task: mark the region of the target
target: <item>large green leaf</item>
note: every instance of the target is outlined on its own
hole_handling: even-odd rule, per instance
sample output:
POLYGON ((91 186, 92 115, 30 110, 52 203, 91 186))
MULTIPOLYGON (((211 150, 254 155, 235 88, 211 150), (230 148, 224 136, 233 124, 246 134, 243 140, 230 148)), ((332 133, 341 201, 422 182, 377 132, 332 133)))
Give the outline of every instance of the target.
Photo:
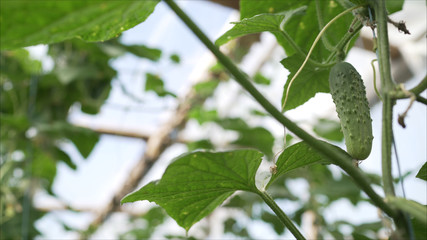
MULTIPOLYGON (((303 52, 307 53, 311 47, 321 28, 322 28, 332 19, 345 10, 342 6, 335 1, 319 1, 319 7, 321 16, 318 16, 316 9, 316 1, 309 1, 307 7, 306 14, 294 16, 285 26, 285 30, 288 34, 295 42, 303 52), (318 24, 320 20, 323 24, 318 24)), ((330 61, 329 57, 332 51, 325 46, 325 39, 329 44, 333 48, 339 43, 343 36, 347 34, 354 17, 350 12, 340 18, 330 26, 323 35, 324 36, 314 49, 309 59, 314 59, 320 62, 330 61)), ((291 56, 295 51, 292 46, 285 45, 285 50, 288 56, 291 56)), ((347 48, 350 49, 353 45, 353 41, 351 41, 347 48)))
POLYGON ((281 154, 278 159, 276 163, 276 171, 272 176, 267 186, 271 185, 277 178, 290 171, 296 169, 300 167, 307 166, 312 164, 321 162, 325 162, 324 158, 317 153, 317 152, 304 142, 299 142, 285 149, 281 154))
MULTIPOLYGON (((295 169, 307 166, 318 163, 323 164, 328 164, 331 162, 307 144, 304 142, 300 142, 286 148, 279 157, 276 163, 276 169, 269 182, 267 185, 267 188, 269 186, 276 180, 281 176, 295 169)), ((338 147, 325 142, 324 143, 344 153, 346 152, 338 147)))
POLYGON ((0 41, 1 49, 10 49, 40 44, 45 44, 57 42, 72 38, 80 38, 86 41, 103 41, 116 37, 122 32, 133 27, 142 22, 151 14, 159 1, 158 0, 136 1, 109 1, 105 0, 91 1, 73 0, 50 1, 44 0, 32 1, 17 0, 13 1, 2 1, 0 10, 1 16, 1 29, 0 33, 2 37, 0 41))
POLYGON ((292 1, 288 1, 266 0, 260 1, 248 0, 240 0, 240 13, 241 19, 252 17, 258 14, 263 13, 276 13, 296 8, 307 3, 309 0, 292 1))
MULTIPOLYGON (((308 62, 300 73, 294 81, 291 86, 286 104, 284 109, 285 111, 293 109, 299 106, 307 101, 311 98, 315 96, 316 93, 321 92, 327 93, 330 91, 329 86, 329 80, 328 82, 330 68, 323 68, 317 67, 313 65, 308 62)), ((285 99, 288 86, 290 81, 301 66, 303 59, 296 55, 283 59, 281 62, 285 68, 286 68, 291 72, 288 76, 288 80, 285 85, 283 94, 282 105, 285 99)))
POLYGON ((270 13, 260 14, 253 17, 244 19, 239 22, 234 22, 235 26, 220 37, 216 40, 215 44, 221 45, 235 38, 250 34, 268 31, 269 32, 279 32, 281 23, 283 22, 285 23, 294 15, 303 13, 306 7, 301 7, 296 9, 282 12, 273 14, 270 13))
POLYGON ((133 202, 141 200, 147 200, 155 202, 166 210, 169 215, 176 220, 178 224, 187 230, 194 224, 210 213, 232 194, 237 190, 242 190, 256 192, 258 191, 255 185, 255 174, 261 162, 262 153, 254 150, 239 150, 227 152, 195 152, 182 155, 177 158, 173 163, 169 165, 164 174, 160 180, 151 182, 137 191, 126 196, 121 202, 124 203, 133 202))
POLYGON ((427 206, 421 204, 417 202, 403 198, 397 197, 387 197, 387 203, 388 203, 392 206, 400 209, 408 213, 418 220, 422 222, 423 224, 427 224, 427 206))
POLYGON ((424 180, 427 181, 427 161, 421 168, 417 174, 416 177, 424 180))
POLYGON ((391 1, 386 1, 386 7, 389 14, 391 14, 398 11, 402 10, 404 2, 404 0, 393 0, 391 1))

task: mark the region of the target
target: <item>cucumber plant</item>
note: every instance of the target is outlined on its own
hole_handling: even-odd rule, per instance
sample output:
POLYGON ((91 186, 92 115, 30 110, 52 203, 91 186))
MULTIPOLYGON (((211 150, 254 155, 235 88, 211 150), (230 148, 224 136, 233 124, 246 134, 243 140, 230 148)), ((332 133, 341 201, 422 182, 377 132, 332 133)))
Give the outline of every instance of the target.
MULTIPOLYGON (((273 187, 277 179, 286 175, 292 170, 300 170, 309 165, 317 165, 321 172, 325 164, 334 164, 343 170, 353 181, 356 187, 365 193, 370 202, 383 212, 394 223, 393 234, 404 239, 414 238, 419 231, 411 226, 427 226, 427 208, 418 203, 397 197, 394 190, 391 166, 392 129, 391 125, 393 105, 397 99, 408 98, 408 93, 399 89, 391 77, 387 22, 389 13, 399 11, 404 1, 369 0, 297 1, 264 1, 240 0, 241 21, 213 43, 187 14, 173 0, 165 0, 165 2, 194 34, 217 58, 222 65, 241 86, 264 108, 266 112, 302 141, 285 148, 278 158, 272 176, 264 187, 256 186, 255 177, 264 154, 255 150, 235 150, 224 152, 210 152, 196 151, 179 156, 169 166, 160 180, 151 182, 122 199, 122 203, 144 200, 154 201, 159 205, 187 231, 197 222, 208 215, 238 190, 254 193, 267 204, 296 239, 306 239, 295 224, 298 218, 291 219, 278 205, 267 191, 273 187), (381 84, 381 96, 383 103, 382 157, 382 179, 385 199, 373 189, 374 179, 352 164, 353 159, 364 159, 368 157, 372 144, 372 127, 363 84, 357 71, 348 63, 342 62, 354 43, 355 38, 366 22, 378 33, 378 46, 377 51, 381 84), (283 109, 279 110, 258 91, 249 78, 227 57, 217 47, 234 38, 260 32, 271 32, 287 55, 281 62, 290 72, 284 91, 282 102, 283 109), (314 137, 285 116, 282 112, 298 107, 319 92, 331 93, 335 101, 348 151, 314 137), (364 13, 363 21, 354 18, 351 12, 357 9, 364 13)), ((9 49, 43 43, 47 44, 75 37, 90 41, 103 41, 113 37, 143 21, 150 15, 158 1, 143 1, 136 3, 119 4, 109 1, 98 1, 85 5, 80 2, 70 2, 69 6, 58 9, 54 4, 44 5, 36 0, 32 8, 19 1, 7 1, 1 8, 2 17, 1 40, 1 49, 9 49), (68 16, 78 15, 83 7, 92 15, 76 19, 68 16), (21 14, 7 14, 18 8, 29 9, 21 14), (65 15, 61 27, 54 23, 61 15, 65 15), (22 21, 22 16, 41 21, 22 21), (38 14, 51 11, 57 15, 38 14)), ((414 94, 416 100, 425 104, 426 100, 419 94, 427 88, 425 80, 410 92, 414 94)), ((416 175, 425 180, 425 173, 416 175)))

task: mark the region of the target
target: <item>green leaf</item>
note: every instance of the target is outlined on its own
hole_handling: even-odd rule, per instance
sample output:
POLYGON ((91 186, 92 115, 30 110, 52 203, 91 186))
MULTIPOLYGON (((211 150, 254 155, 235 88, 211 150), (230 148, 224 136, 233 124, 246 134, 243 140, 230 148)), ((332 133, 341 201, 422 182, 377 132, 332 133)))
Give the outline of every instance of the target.
POLYGON ((283 226, 283 224, 279 221, 278 220, 276 215, 266 211, 263 211, 261 215, 261 220, 262 218, 263 222, 270 224, 273 228, 275 232, 279 235, 283 234, 285 229, 283 226))
POLYGON ((143 1, 85 1, 79 0, 73 1, 69 0, 53 1, 29 1, 18 0, 14 1, 3 1, 0 9, 1 17, 1 29, 0 34, 2 37, 0 41, 1 49, 10 49, 40 44, 46 44, 63 41, 67 39, 76 38, 80 38, 86 41, 104 41, 116 37, 122 32, 133 27, 142 22, 151 14, 159 1, 157 0, 143 1))
POLYGON ((131 222, 134 224, 142 220, 145 222, 144 227, 140 228, 141 227, 134 228, 129 231, 122 234, 120 234, 119 239, 121 240, 136 239, 150 239, 150 238, 155 230, 156 230, 157 226, 161 225, 167 218, 167 216, 163 209, 159 207, 153 207, 141 217, 137 217, 131 218, 131 222))
POLYGON ((415 239, 424 239, 427 234, 427 224, 423 223, 417 219, 416 218, 412 218, 411 220, 414 231, 415 239))
POLYGON ((30 126, 30 123, 26 115, 15 115, 4 113, 0 113, 0 120, 2 127, 2 129, 6 127, 13 128, 14 128, 19 131, 23 131, 27 130, 30 126))
POLYGON ((424 180, 427 181, 427 161, 421 168, 417 174, 416 177, 424 180))
MULTIPOLYGON (((346 9, 335 1, 319 1, 321 16, 318 17, 316 9, 315 1, 279 1, 269 0, 263 1, 241 0, 241 10, 242 22, 250 20, 264 20, 262 15, 267 15, 276 16, 281 14, 277 12, 286 11, 290 12, 300 9, 305 9, 305 14, 294 14, 288 20, 284 26, 284 30, 288 37, 285 37, 283 33, 278 31, 271 31, 276 37, 278 42, 284 49, 288 57, 298 52, 301 58, 307 53, 320 30, 323 26, 340 13, 346 9), (286 39, 291 38, 295 44, 292 44, 286 39), (319 25, 319 18, 323 23, 319 25), (296 44, 299 49, 294 48, 296 44)), ((348 34, 348 30, 353 19, 352 14, 347 14, 339 19, 336 23, 332 24, 325 32, 321 42, 324 43, 324 39, 327 39, 331 47, 327 48, 322 44, 318 44, 312 53, 310 58, 319 62, 333 61, 334 59, 329 58, 331 53, 331 49, 338 44, 345 34, 348 34)), ((263 26, 254 26, 248 25, 245 29, 241 28, 249 33, 262 31, 263 26)), ((235 36, 226 34, 216 41, 218 45, 222 44, 235 36)), ((268 24, 268 27, 264 27, 264 31, 270 31, 271 25, 277 24, 277 20, 268 24)), ((348 46, 348 50, 353 46, 355 37, 348 46)), ((243 34, 243 32, 230 32, 234 34, 243 34)))
POLYGON ((249 232, 248 234, 248 229, 237 222, 236 219, 232 218, 228 218, 225 222, 224 220, 224 233, 229 233, 234 234, 231 236, 241 239, 241 238, 246 239, 250 239, 249 232))
POLYGON ((202 149, 213 150, 214 148, 213 144, 208 140, 206 139, 201 140, 192 142, 188 142, 187 145, 188 151, 192 151, 202 149))
POLYGON ((312 194, 322 195, 327 197, 327 203, 331 203, 342 198, 346 198, 349 201, 356 206, 362 199, 361 190, 356 186, 351 178, 346 175, 342 175, 339 179, 329 178, 324 179, 318 184, 313 184, 311 191, 312 194), (330 190, 333 189, 333 191, 330 190))
MULTIPOLYGON (((272 175, 271 179, 267 185, 267 187, 269 186, 276 180, 281 176, 292 170, 314 164, 319 163, 324 164, 328 164, 331 162, 321 155, 315 150, 310 147, 309 145, 304 142, 300 142, 286 148, 279 157, 276 163, 276 173, 272 175)), ((345 151, 338 147, 325 142, 323 144, 327 144, 345 153, 345 151)))
POLYGON ((274 144, 275 139, 273 135, 269 131, 262 127, 253 127, 255 128, 241 129, 239 132, 239 138, 235 141, 232 142, 232 144, 235 144, 240 146, 253 148, 261 151, 270 157, 273 155, 272 148, 274 144))
MULTIPOLYGON (((313 97, 319 92, 330 93, 329 84, 329 80, 328 82, 330 68, 322 68, 314 66, 308 62, 298 76, 294 81, 289 91, 289 95, 284 109, 285 111, 293 109, 301 105, 313 97)), ((290 71, 287 82, 284 87, 282 102, 282 105, 285 99, 288 86, 290 81, 301 66, 303 59, 297 55, 293 55, 293 56, 286 58, 281 61, 282 65, 290 71)))
POLYGON ((160 58, 162 54, 162 52, 160 49, 154 48, 150 48, 146 46, 142 45, 131 45, 127 46, 125 45, 121 45, 124 46, 125 50, 137 56, 142 58, 146 58, 153 61, 158 61, 160 58))
POLYGON ((225 129, 237 131, 239 135, 238 139, 231 143, 243 147, 247 147, 257 149, 261 151, 270 157, 273 155, 272 149, 274 144, 275 139, 273 135, 269 131, 262 127, 251 127, 246 124, 242 119, 238 118, 226 118, 228 119, 223 119, 216 121, 225 129))
MULTIPOLYGON (((316 9, 316 1, 307 1, 307 7, 306 14, 302 15, 298 15, 291 19, 285 26, 285 30, 304 53, 307 53, 311 47, 321 28, 346 9, 335 1, 319 1, 321 16, 318 16, 316 9), (320 18, 323 22, 322 26, 319 25, 319 20, 320 18)), ((320 62, 326 63, 327 60, 331 61, 330 57, 331 51, 323 43, 326 38, 332 47, 334 47, 340 42, 344 35, 349 34, 348 30, 355 16, 349 13, 341 17, 328 28, 323 35, 322 39, 316 46, 311 54, 310 59, 316 60, 320 62)), ((287 55, 290 56, 297 52, 293 47, 286 42, 281 41, 278 37, 279 42, 283 46, 287 55)), ((348 48, 349 49, 353 46, 354 42, 350 41, 348 48)))
POLYGON ((133 202, 143 200, 148 200, 156 203, 165 209, 170 216, 177 221, 177 223, 188 231, 194 224, 209 214, 225 200, 237 190, 257 192, 258 191, 255 185, 255 174, 261 162, 262 153, 254 150, 237 150, 228 152, 195 152, 182 155, 173 161, 168 167, 160 180, 151 182, 135 192, 128 195, 122 199, 121 203, 133 202))
POLYGON ((386 1, 386 8, 389 14, 391 14, 402 10, 403 8, 404 0, 394 0, 390 1, 386 1))
POLYGON ((159 97, 163 97, 169 95, 175 97, 176 97, 176 95, 166 90, 165 89, 163 80, 157 75, 152 74, 150 73, 146 73, 146 77, 145 90, 148 91, 154 91, 159 97))
POLYGON ((210 81, 205 81, 195 84, 193 87, 197 94, 202 98, 206 98, 212 95, 217 87, 219 83, 219 81, 213 80, 208 80, 210 81))
POLYGON ((240 118, 225 118, 217 121, 217 123, 225 129, 233 130, 237 130, 236 131, 248 129, 249 127, 245 121, 244 121, 240 118))
POLYGON ((349 0, 356 5, 367 5, 368 4, 368 0, 349 0))
POLYGON ((201 125, 206 122, 214 121, 218 119, 217 111, 215 110, 206 110, 204 109, 200 106, 196 106, 189 111, 188 117, 197 120, 197 122, 201 125))
POLYGON ((257 109, 252 109, 250 112, 251 114, 255 116, 264 117, 269 116, 268 114, 264 112, 257 109))
POLYGON ((46 152, 40 151, 42 150, 36 150, 34 154, 34 157, 32 163, 32 172, 33 176, 42 179, 46 180, 46 186, 49 192, 53 183, 54 177, 55 179, 57 169, 56 168, 56 161, 46 152))
POLYGON ((353 240, 373 240, 370 238, 365 236, 365 235, 355 232, 352 233, 353 240))
POLYGON ((77 168, 77 167, 68 154, 61 150, 60 148, 56 147, 53 150, 53 151, 55 155, 56 160, 58 160, 63 162, 69 167, 74 170, 78 169, 77 168))
POLYGON ((314 125, 313 131, 319 136, 324 138, 328 140, 335 141, 339 142, 343 140, 343 134, 341 130, 341 127, 340 122, 335 121, 327 119, 319 119, 315 126, 314 125))
POLYGON ((25 72, 31 74, 40 74, 42 69, 42 64, 40 61, 32 59, 28 51, 24 49, 17 49, 12 51, 7 51, 9 52, 5 53, 14 58, 18 61, 25 72))
POLYGON ((158 61, 162 55, 162 51, 159 49, 155 48, 151 48, 144 45, 126 45, 121 43, 118 38, 117 38, 101 43, 98 44, 101 49, 111 57, 114 58, 121 56, 126 53, 130 53, 141 58, 146 58, 153 61, 158 61))
MULTIPOLYGON (((38 129, 44 132, 49 132, 60 137, 68 139, 72 142, 83 157, 86 158, 88 157, 99 140, 99 134, 90 129, 74 126, 68 123, 64 122, 58 122, 48 125, 43 126, 38 129)), ((68 161, 66 158, 61 160, 68 161)), ((71 167, 73 165, 68 165, 71 167)))
POLYGON ((255 83, 266 85, 269 85, 271 81, 260 73, 258 72, 254 75, 253 79, 255 83))
POLYGON ((365 222, 358 225, 353 226, 353 233, 360 233, 375 232, 379 231, 383 226, 382 222, 378 221, 374 221, 376 222, 365 222))
POLYGON ((87 43, 78 39, 74 39, 55 44, 50 45, 48 53, 54 61, 54 68, 52 72, 47 75, 43 76, 43 81, 39 81, 39 92, 36 96, 50 96, 41 102, 39 97, 37 102, 40 108, 56 115, 57 119, 61 114, 64 118, 68 112, 70 106, 76 102, 80 102, 82 111, 86 113, 94 114, 99 112, 100 107, 105 102, 111 88, 111 80, 116 76, 116 72, 110 65, 111 56, 102 49, 103 44, 87 43), (65 84, 62 86, 58 86, 61 82, 65 84))
POLYGON ((263 13, 276 13, 296 8, 307 3, 307 0, 295 1, 288 1, 266 0, 260 1, 248 0, 240 0, 240 13, 241 19, 252 17, 258 14, 263 13))
POLYGON ((387 197, 386 202, 392 206, 404 211, 408 213, 415 218, 420 221, 424 224, 427 224, 427 206, 421 204, 417 202, 403 198, 397 197, 387 197))
POLYGON ((177 64, 180 63, 181 60, 179 55, 177 54, 172 54, 170 57, 170 59, 172 62, 177 64))
POLYGON ((253 17, 244 19, 239 22, 234 22, 235 26, 220 37, 216 40, 215 45, 222 45, 231 40, 235 38, 250 34, 268 31, 271 32, 276 32, 280 31, 280 26, 283 21, 286 23, 293 15, 303 13, 306 7, 301 7, 296 9, 279 13, 273 14, 266 13, 257 15, 253 17))

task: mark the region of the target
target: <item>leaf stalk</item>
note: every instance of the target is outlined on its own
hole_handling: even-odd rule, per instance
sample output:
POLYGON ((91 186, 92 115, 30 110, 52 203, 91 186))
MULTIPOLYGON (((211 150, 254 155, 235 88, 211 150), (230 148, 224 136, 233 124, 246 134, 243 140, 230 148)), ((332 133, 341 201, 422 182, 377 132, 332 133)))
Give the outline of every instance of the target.
POLYGON ((282 210, 266 191, 258 191, 257 193, 272 210, 293 235, 296 239, 301 240, 305 240, 305 238, 291 220, 282 210))

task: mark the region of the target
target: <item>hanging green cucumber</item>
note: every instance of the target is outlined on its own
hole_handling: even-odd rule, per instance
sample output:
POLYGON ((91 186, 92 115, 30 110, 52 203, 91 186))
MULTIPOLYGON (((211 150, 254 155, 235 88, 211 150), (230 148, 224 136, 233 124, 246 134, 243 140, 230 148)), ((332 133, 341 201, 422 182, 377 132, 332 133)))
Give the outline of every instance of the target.
POLYGON ((341 125, 347 148, 347 152, 354 158, 360 160, 366 159, 369 155, 371 151, 373 138, 372 131, 372 120, 370 116, 370 111, 366 95, 365 87, 360 75, 351 64, 344 62, 337 63, 331 70, 329 77, 330 91, 334 102, 336 106, 336 110, 340 119, 341 125))

